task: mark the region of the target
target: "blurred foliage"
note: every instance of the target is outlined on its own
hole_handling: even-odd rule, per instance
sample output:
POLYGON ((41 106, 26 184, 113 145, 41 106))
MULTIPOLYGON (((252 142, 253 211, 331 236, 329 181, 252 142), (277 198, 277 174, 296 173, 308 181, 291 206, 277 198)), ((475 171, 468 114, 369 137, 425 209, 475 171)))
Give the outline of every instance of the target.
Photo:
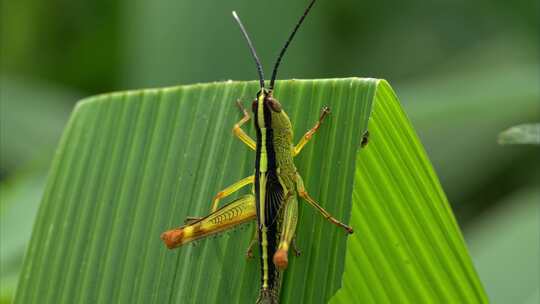
POLYGON ((498 139, 498 143, 503 145, 514 144, 531 144, 540 145, 540 122, 535 124, 523 124, 512 127, 500 133, 498 139))
POLYGON ((540 268, 540 247, 538 243, 540 236, 540 219, 538 215, 540 211, 540 191, 537 186, 540 180, 536 178, 536 184, 532 187, 518 190, 504 199, 505 204, 490 211, 480 220, 471 225, 467 239, 477 269, 491 299, 493 304, 518 303, 538 303, 538 294, 540 283, 538 272, 540 268), (530 301, 536 298, 536 302, 530 301))
POLYGON ((48 1, 28 0, 15 1, 1 0, 1 9, 0 16, 1 28, 0 43, 2 57, 0 68, 3 74, 28 75, 72 88, 90 92, 95 92, 114 89, 117 78, 118 54, 119 40, 118 25, 120 21, 117 1, 98 0, 94 1, 70 1, 52 0, 48 1))
POLYGON ((0 300, 5 302, 13 296, 19 273, 21 269, 22 261, 27 243, 30 238, 34 219, 37 212, 37 208, 43 192, 45 177, 42 172, 24 173, 5 181, 0 184, 0 237, 2 246, 0 246, 0 300))
MULTIPOLYGON (((532 43, 536 38, 535 18, 532 12, 523 13, 523 9, 518 5, 501 1, 496 5, 491 1, 471 2, 440 1, 432 3, 421 1, 387 1, 375 3, 365 3, 349 0, 319 1, 287 55, 279 78, 319 78, 354 75, 360 75, 388 79, 392 83, 412 80, 430 73, 464 51, 481 47, 484 43, 502 35, 506 36, 504 44, 511 43, 521 56, 534 59, 536 46, 532 43)), ((241 36, 233 25, 229 11, 236 9, 246 24, 264 64, 268 70, 304 5, 305 1, 254 2, 237 0, 224 2, 195 2, 167 0, 149 2, 137 0, 126 3, 131 8, 135 8, 125 25, 129 30, 126 40, 130 52, 126 59, 125 77, 127 86, 142 87, 208 81, 219 79, 253 79, 256 74, 241 36), (158 19, 162 22, 151 22, 158 19)))
MULTIPOLYGON (((229 11, 236 9, 244 20, 266 65, 270 65, 295 21, 305 5, 304 1, 277 1, 269 2, 238 0, 212 2, 163 0, 157 1, 64 1, 52 0, 45 3, 36 0, 2 1, 2 71, 30 74, 91 92, 108 91, 122 87, 144 87, 229 79, 253 79, 255 72, 242 39, 232 22, 229 11)), ((440 1, 427 3, 419 0, 403 2, 395 0, 373 3, 344 0, 326 1, 320 0, 288 54, 279 78, 320 78, 339 75, 361 75, 386 78, 393 82, 412 79, 428 73, 464 50, 480 46, 503 33, 509 33, 505 42, 514 49, 535 54, 533 42, 537 40, 538 10, 538 3, 532 0, 504 1, 440 1), (356 58, 371 58, 355 62, 356 58)))
POLYGON ((0 163, 0 176, 6 176, 10 172, 17 172, 31 166, 37 166, 41 170, 46 169, 46 165, 51 158, 70 111, 69 102, 82 96, 69 88, 20 77, 14 77, 10 78, 0 75, 0 142, 1 146, 0 163))
POLYGON ((540 169, 540 156, 534 148, 508 149, 497 144, 496 139, 500 130, 519 122, 540 120, 540 95, 537 83, 540 83, 540 75, 535 68, 525 64, 486 64, 464 65, 460 71, 447 71, 435 79, 409 83, 401 92, 402 99, 406 102, 405 107, 420 135, 460 221, 464 223, 499 201, 503 197, 508 195, 521 185, 530 179, 531 168, 540 169), (467 177, 463 178, 465 168, 467 177))
MULTIPOLYGON (((531 0, 505 1, 501 0, 455 1, 406 1, 360 2, 351 0, 319 1, 284 59, 279 78, 313 78, 355 76, 386 78, 392 83, 426 148, 461 224, 466 228, 493 216, 490 209, 514 205, 513 194, 532 179, 531 175, 540 170, 540 157, 534 147, 499 147, 495 140, 499 131, 524 122, 540 121, 539 24, 540 2, 531 0)), ((17 183, 24 175, 43 176, 70 108, 80 96, 116 90, 228 79, 254 79, 256 74, 245 44, 231 19, 230 10, 237 10, 253 38, 267 71, 306 1, 276 1, 270 2, 241 0, 217 1, 74 1, 0 0, 0 175, 2 182, 17 183)))

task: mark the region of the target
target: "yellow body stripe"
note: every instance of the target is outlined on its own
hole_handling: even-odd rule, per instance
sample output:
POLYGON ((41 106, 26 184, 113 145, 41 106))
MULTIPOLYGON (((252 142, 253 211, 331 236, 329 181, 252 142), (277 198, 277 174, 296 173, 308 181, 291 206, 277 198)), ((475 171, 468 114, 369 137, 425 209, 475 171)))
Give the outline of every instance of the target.
POLYGON ((268 166, 267 152, 266 141, 266 127, 264 119, 264 93, 259 96, 258 102, 257 115, 258 123, 261 133, 261 139, 260 160, 260 164, 259 168, 261 173, 266 173, 268 166))
POLYGON ((265 210, 264 206, 266 190, 266 178, 265 174, 261 174, 259 180, 259 187, 260 193, 259 200, 261 205, 259 209, 260 212, 259 217, 260 215, 261 243, 263 264, 263 288, 268 288, 268 250, 267 229, 265 221, 265 210))
POLYGON ((261 133, 259 167, 259 215, 261 235, 261 244, 263 264, 263 281, 262 288, 268 288, 268 250, 267 229, 265 221, 265 208, 266 186, 266 173, 268 169, 268 165, 266 141, 266 127, 264 119, 264 93, 261 93, 258 99, 257 115, 258 125, 261 133))

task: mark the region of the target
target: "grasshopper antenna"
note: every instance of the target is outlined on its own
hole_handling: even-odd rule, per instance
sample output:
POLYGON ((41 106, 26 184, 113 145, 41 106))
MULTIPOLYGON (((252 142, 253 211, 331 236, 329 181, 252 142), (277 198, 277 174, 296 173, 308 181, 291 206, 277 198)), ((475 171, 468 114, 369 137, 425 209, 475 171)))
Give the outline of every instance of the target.
POLYGON ((242 33, 244 37, 247 42, 253 58, 254 58, 257 68, 259 76, 260 86, 263 90, 265 86, 263 69, 258 56, 252 43, 239 17, 236 13, 237 12, 233 11, 232 14, 242 33))
POLYGON ((276 80, 278 68, 285 53, 288 47, 295 35, 301 25, 306 17, 313 6, 316 0, 312 0, 311 2, 306 9, 293 30, 281 51, 276 61, 273 71, 270 83, 269 89, 273 91, 275 80, 276 80))

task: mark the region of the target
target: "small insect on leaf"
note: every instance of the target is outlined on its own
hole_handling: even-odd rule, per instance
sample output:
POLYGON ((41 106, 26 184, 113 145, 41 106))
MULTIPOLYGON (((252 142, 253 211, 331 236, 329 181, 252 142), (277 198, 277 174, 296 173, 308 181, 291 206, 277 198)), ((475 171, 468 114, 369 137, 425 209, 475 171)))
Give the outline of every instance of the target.
POLYGON ((369 142, 369 138, 370 134, 368 130, 366 130, 362 137, 360 147, 361 145, 361 149, 362 148, 366 147, 369 142))

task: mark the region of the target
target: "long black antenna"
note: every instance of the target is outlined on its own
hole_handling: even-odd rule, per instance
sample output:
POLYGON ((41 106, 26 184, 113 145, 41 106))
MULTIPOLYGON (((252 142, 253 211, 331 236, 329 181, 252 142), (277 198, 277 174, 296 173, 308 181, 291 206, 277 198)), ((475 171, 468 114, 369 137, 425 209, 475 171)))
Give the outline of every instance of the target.
POLYGON ((233 11, 232 14, 235 20, 239 26, 243 35, 247 42, 252 55, 255 61, 257 68, 259 76, 260 86, 263 90, 265 86, 263 69, 257 54, 253 45, 240 19, 236 13, 237 12, 233 11))
POLYGON ((277 71, 282 59, 282 58, 286 51, 290 43, 294 37, 299 28, 308 14, 314 4, 316 0, 312 0, 311 2, 306 9, 293 30, 281 51, 276 61, 273 71, 270 83, 269 89, 272 90, 274 87, 275 80, 277 76, 277 71))

